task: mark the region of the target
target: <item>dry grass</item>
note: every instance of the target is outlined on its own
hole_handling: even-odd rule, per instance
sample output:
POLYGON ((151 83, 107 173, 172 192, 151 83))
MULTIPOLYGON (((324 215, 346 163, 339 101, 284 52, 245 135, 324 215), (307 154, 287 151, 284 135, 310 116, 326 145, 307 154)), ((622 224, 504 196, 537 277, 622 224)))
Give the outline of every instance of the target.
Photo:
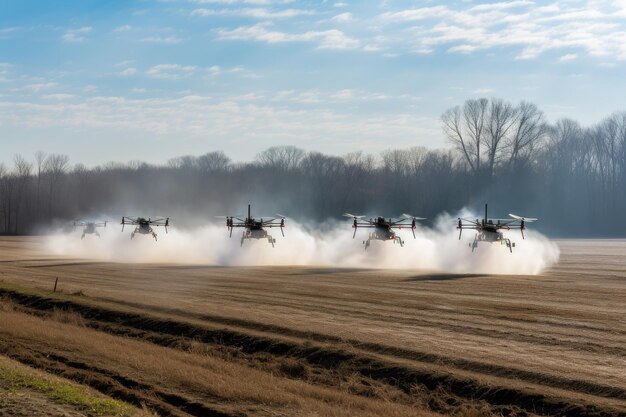
POLYGON ((60 414, 67 415, 79 414, 81 415, 111 417, 149 417, 150 413, 143 411, 123 402, 106 397, 91 389, 54 376, 49 375, 0 356, 0 404, 3 404, 3 416, 12 414, 25 415, 30 412, 34 414, 41 412, 42 408, 49 409, 56 408, 60 414))
POLYGON ((152 390, 162 392, 179 392, 194 400, 213 405, 217 410, 234 411, 243 408, 254 414, 329 416, 373 416, 377 415, 400 416, 433 415, 404 405, 359 397, 348 393, 311 385, 301 381, 282 378, 248 367, 208 357, 156 346, 142 342, 108 335, 94 330, 13 312, 6 312, 4 324, 0 328, 0 340, 12 350, 6 354, 24 357, 40 344, 46 346, 51 354, 94 366, 91 372, 97 374, 101 370, 107 370, 147 385, 152 390))
MULTIPOLYGON (((351 353, 359 358, 373 358, 404 370, 432 375, 450 375, 488 386, 496 393, 506 389, 555 399, 565 404, 589 404, 601 410, 626 412, 626 256, 626 242, 561 242, 562 262, 542 276, 479 276, 435 275, 417 271, 358 271, 311 268, 224 268, 169 265, 132 265, 53 259, 40 251, 37 239, 1 238, 0 260, 4 260, 1 278, 5 283, 50 290, 57 275, 63 296, 98 306, 119 308, 212 329, 226 328, 250 336, 351 353)), ((448 391, 438 392, 421 384, 397 386, 389 376, 366 378, 347 365, 328 370, 297 355, 246 353, 223 341, 205 343, 188 339, 175 339, 174 350, 108 335, 86 328, 94 325, 79 314, 62 310, 46 314, 53 324, 45 339, 55 350, 67 342, 57 332, 84 332, 90 335, 76 346, 86 363, 107 363, 109 368, 139 376, 152 386, 162 387, 165 380, 185 393, 252 414, 315 413, 322 415, 387 415, 436 410, 467 416, 499 413, 498 408, 466 397, 463 403, 448 391), (155 361, 160 355, 173 365, 139 366, 142 349, 148 349, 155 361), (99 358, 89 338, 101 337, 99 344, 117 344, 99 358)), ((6 339, 19 330, 0 325, 0 332, 6 339)), ((1 301, 2 314, 17 309, 11 302, 1 301)), ((24 342, 36 338, 35 324, 30 325, 31 333, 22 335, 24 342)), ((140 331, 132 336, 142 340, 140 331)))

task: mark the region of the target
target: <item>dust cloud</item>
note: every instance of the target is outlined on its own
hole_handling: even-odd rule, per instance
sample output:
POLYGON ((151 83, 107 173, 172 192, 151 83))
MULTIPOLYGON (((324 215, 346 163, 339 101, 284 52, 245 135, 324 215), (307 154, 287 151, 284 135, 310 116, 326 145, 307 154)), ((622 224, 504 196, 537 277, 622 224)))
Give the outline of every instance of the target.
MULTIPOLYGON (((555 264, 559 258, 559 247, 537 231, 527 230, 525 241, 517 230, 504 234, 517 244, 512 254, 504 244, 482 242, 473 253, 468 244, 473 240, 474 232, 467 229, 459 241, 455 227, 456 217, 445 214, 438 217, 433 228, 417 226, 415 240, 410 230, 399 230, 398 234, 404 241, 404 248, 392 242, 373 241, 366 251, 362 242, 368 238, 369 229, 358 229, 354 240, 350 221, 329 221, 314 227, 288 220, 284 238, 278 229, 268 230, 276 240, 274 249, 267 239, 245 241, 240 247, 242 229, 235 229, 230 239, 226 226, 210 223, 192 230, 183 230, 171 227, 168 234, 162 228, 154 229, 158 234, 158 242, 150 235, 137 235, 131 240, 129 227, 122 233, 113 225, 99 231, 101 237, 87 235, 81 240, 81 229, 68 233, 57 232, 47 235, 47 249, 54 254, 69 257, 131 263, 171 263, 237 266, 292 265, 362 268, 415 269, 451 273, 470 273, 534 275, 555 264)), ((472 213, 464 212, 461 215, 476 218, 472 213)))

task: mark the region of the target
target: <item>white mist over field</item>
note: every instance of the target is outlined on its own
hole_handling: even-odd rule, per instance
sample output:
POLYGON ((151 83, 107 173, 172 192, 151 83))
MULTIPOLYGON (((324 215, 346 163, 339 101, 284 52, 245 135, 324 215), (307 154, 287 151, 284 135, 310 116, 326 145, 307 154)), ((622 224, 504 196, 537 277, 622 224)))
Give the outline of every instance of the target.
POLYGON ((456 217, 441 215, 433 229, 418 227, 415 240, 410 230, 397 231, 405 242, 404 248, 392 242, 373 241, 365 252, 363 242, 368 237, 369 229, 358 229, 354 240, 350 221, 340 222, 330 221, 312 230, 288 220, 284 239, 278 229, 268 230, 276 240, 274 249, 266 239, 248 240, 240 247, 241 229, 235 229, 231 239, 225 226, 210 223, 193 230, 178 230, 172 226, 167 234, 162 228, 154 228, 158 235, 158 242, 149 235, 137 235, 130 240, 131 227, 122 233, 114 226, 99 230, 101 238, 89 234, 81 241, 81 230, 71 233, 55 233, 48 236, 47 244, 50 251, 57 255, 128 263, 168 263, 253 266, 258 265, 290 265, 375 268, 414 269, 451 273, 522 274, 537 274, 559 261, 559 247, 539 233, 527 230, 523 241, 518 230, 504 234, 517 243, 511 254, 505 245, 481 243, 473 253, 467 244, 473 240, 474 230, 465 230, 460 241, 455 227, 456 217))

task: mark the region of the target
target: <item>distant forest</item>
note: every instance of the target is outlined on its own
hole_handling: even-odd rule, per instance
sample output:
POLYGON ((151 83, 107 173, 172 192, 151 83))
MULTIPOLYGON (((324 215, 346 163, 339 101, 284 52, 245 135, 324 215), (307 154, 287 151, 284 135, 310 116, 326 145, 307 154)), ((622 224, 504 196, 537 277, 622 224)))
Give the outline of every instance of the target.
POLYGON ((12 167, 0 165, 0 234, 35 234, 46 226, 86 218, 120 221, 112 216, 171 216, 173 225, 189 227, 215 220, 215 215, 244 215, 248 202, 253 204, 253 214, 268 216, 278 212, 300 222, 316 222, 340 217, 343 212, 391 217, 405 212, 433 219, 442 212, 454 214, 465 206, 482 213, 484 203, 490 203, 490 215, 502 217, 510 212, 540 218, 534 227, 552 236, 626 237, 626 116, 626 112, 614 114, 590 127, 583 127, 575 120, 561 119, 550 125, 537 105, 525 102, 516 105, 500 99, 475 99, 448 110, 441 117, 442 130, 451 148, 435 150, 418 147, 385 151, 374 156, 357 151, 341 157, 310 152, 291 146, 272 147, 262 152, 250 163, 235 162, 222 152, 215 151, 199 156, 182 156, 171 159, 164 165, 153 165, 141 162, 110 163, 89 169, 80 163, 72 164, 66 155, 37 153, 31 159, 16 154, 12 167))

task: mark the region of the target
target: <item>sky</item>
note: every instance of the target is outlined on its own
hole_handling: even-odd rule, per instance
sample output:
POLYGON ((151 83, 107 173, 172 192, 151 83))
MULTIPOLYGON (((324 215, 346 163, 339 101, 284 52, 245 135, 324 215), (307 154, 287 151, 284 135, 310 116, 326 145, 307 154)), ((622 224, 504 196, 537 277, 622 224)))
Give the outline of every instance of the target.
POLYGON ((616 111, 626 111, 626 0, 401 1, 189 0, 1 0, 0 5, 0 161, 10 166, 16 152, 30 158, 37 151, 68 154, 72 162, 92 166, 110 161, 140 160, 158 164, 177 156, 222 150, 235 160, 247 161, 269 146, 288 145, 338 155, 360 150, 369 153, 414 146, 447 148, 439 118, 444 111, 474 97, 499 97, 515 103, 525 100, 538 104, 551 122, 567 116, 589 126, 616 111))

